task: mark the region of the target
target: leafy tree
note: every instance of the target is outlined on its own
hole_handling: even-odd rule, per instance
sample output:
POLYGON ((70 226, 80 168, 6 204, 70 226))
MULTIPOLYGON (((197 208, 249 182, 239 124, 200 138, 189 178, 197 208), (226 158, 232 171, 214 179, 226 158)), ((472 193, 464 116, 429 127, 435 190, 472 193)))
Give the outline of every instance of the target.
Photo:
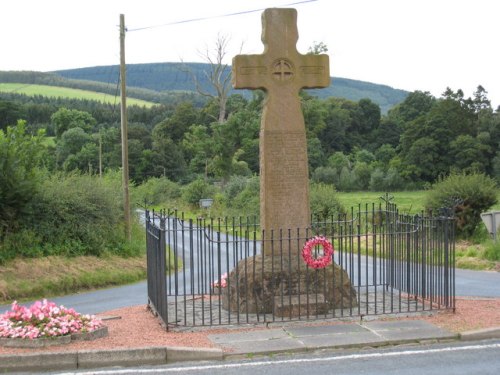
POLYGON ((63 164, 63 169, 66 171, 72 171, 77 170, 91 174, 98 172, 98 146, 94 143, 85 143, 82 147, 77 153, 69 155, 65 160, 63 164))
POLYGON ((25 114, 21 106, 14 102, 0 99, 0 130, 4 130, 9 125, 15 124, 19 120, 25 118, 25 114))
POLYGON ((153 139, 166 138, 170 138, 176 143, 182 140, 184 134, 189 128, 191 126, 197 123, 198 115, 197 111, 191 102, 185 102, 180 104, 176 107, 172 116, 159 123, 154 127, 153 134, 153 139))
MULTIPOLYGON (((78 127, 74 127, 66 131, 62 134, 61 138, 57 144, 57 159, 60 165, 64 165, 67 158, 72 155, 75 155, 80 152, 83 147, 88 143, 93 142, 92 136, 86 133, 82 128, 78 127)), ((73 166, 80 164, 78 162, 72 161, 71 164, 73 166)), ((96 150, 96 158, 98 157, 98 153, 96 150)), ((89 169, 86 166, 84 169, 85 170, 89 169)))
POLYGON ((388 117, 397 121, 405 123, 412 121, 423 115, 425 115, 431 110, 437 99, 428 92, 416 91, 410 93, 403 102, 397 105, 392 109, 388 112, 388 117))
POLYGON ((460 135, 450 143, 450 152, 454 161, 453 167, 461 171, 471 172, 475 171, 480 172, 484 172, 487 164, 487 160, 484 153, 484 145, 480 140, 469 135, 460 135))
POLYGON ((157 177, 164 176, 173 181, 180 181, 186 177, 186 164, 181 150, 169 137, 163 138, 161 137, 154 140, 152 150, 144 150, 142 160, 143 164, 141 168, 143 177, 157 177))
POLYGON ((342 101, 332 98, 325 100, 325 105, 327 113, 324 122, 325 126, 318 137, 322 143, 323 149, 328 155, 336 151, 345 152, 349 152, 351 148, 347 136, 351 122, 351 115, 349 110, 342 107, 342 101))
POLYGON ((311 172, 320 166, 324 165, 325 159, 325 155, 322 149, 321 142, 317 137, 307 139, 307 147, 308 159, 309 169, 311 172))
POLYGON ((43 144, 44 132, 41 130, 34 136, 26 134, 26 123, 20 120, 15 127, 8 126, 5 132, 0 129, 0 240, 7 233, 13 230, 19 223, 19 221, 23 215, 27 214, 28 206, 39 186, 39 175, 38 166, 40 162, 39 156, 43 150, 43 144))
POLYGON ((389 164, 390 160, 394 158, 396 155, 396 150, 389 144, 384 144, 378 148, 375 152, 375 156, 376 160, 382 164, 384 166, 389 164))
POLYGON ((189 131, 185 133, 182 142, 182 149, 189 165, 190 172, 197 174, 202 173, 207 177, 208 169, 208 165, 213 156, 214 148, 214 142, 209 133, 209 129, 203 125, 192 125, 189 129, 189 131))
POLYGON ((63 133, 70 129, 78 127, 82 129, 86 132, 90 132, 96 124, 96 120, 87 112, 86 112, 73 109, 61 108, 51 116, 51 121, 55 128, 55 134, 57 138, 61 137, 63 133))

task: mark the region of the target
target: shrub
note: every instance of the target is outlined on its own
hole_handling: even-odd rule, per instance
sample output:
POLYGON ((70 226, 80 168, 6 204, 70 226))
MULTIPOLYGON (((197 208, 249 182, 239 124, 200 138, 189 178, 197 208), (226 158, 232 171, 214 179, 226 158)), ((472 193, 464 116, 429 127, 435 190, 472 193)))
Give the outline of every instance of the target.
POLYGON ((466 174, 464 173, 453 173, 449 176, 438 180, 427 194, 425 206, 428 209, 438 210, 444 207, 454 207, 457 226, 457 235, 467 238, 472 236, 481 220, 480 214, 492 206, 497 203, 497 188, 494 180, 487 176, 481 173, 466 174))
POLYGON ((122 224, 123 217, 121 196, 113 185, 96 177, 74 173, 69 175, 56 174, 47 179, 43 184, 32 205, 33 214, 22 225, 34 231, 43 244, 44 255, 100 255, 106 252, 117 252, 124 240, 122 224))
POLYGON ((228 200, 227 206, 228 206, 232 215, 237 216, 253 216, 260 217, 260 182, 259 177, 256 176, 251 178, 247 179, 246 184, 244 189, 239 191, 234 197, 233 199, 228 200))
POLYGON ((310 208, 314 219, 320 221, 324 221, 329 219, 333 216, 344 213, 345 209, 338 198, 335 188, 331 185, 321 184, 312 184, 310 190, 310 208))
POLYGON ((198 205, 200 199, 207 198, 213 198, 216 190, 214 186, 211 185, 203 179, 199 178, 185 186, 182 192, 182 199, 187 203, 193 205, 198 205))
POLYGON ((325 167, 319 167, 315 169, 313 174, 312 176, 312 180, 317 183, 331 184, 336 185, 334 184, 338 184, 339 180, 339 175, 338 177, 337 169, 327 166, 325 167))
POLYGON ((181 189, 179 185, 165 177, 153 177, 135 188, 133 194, 133 200, 138 204, 143 205, 146 201, 146 205, 158 205, 174 201, 181 197, 181 189))
POLYGON ((233 199, 246 188, 249 178, 242 176, 234 175, 236 176, 231 176, 231 177, 225 186, 224 190, 225 198, 229 201, 233 199))

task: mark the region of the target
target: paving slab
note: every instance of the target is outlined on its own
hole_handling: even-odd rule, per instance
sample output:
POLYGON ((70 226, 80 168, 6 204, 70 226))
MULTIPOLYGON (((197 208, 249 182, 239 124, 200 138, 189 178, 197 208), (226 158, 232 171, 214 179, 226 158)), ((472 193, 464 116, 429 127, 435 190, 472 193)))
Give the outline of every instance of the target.
POLYGON ((332 348, 338 348, 362 345, 365 346, 380 345, 386 341, 383 338, 371 332, 367 331, 365 332, 356 332, 350 333, 310 336, 299 337, 299 339, 308 349, 325 348, 327 347, 332 348))
POLYGON ((358 324, 343 324, 341 325, 332 325, 312 326, 296 327, 284 328, 287 333, 295 337, 317 336, 321 335, 344 334, 360 332, 370 332, 369 330, 363 327, 358 324))
POLYGON ((278 339, 290 337, 283 329, 279 329, 268 329, 249 332, 230 333, 224 334, 216 334, 208 335, 208 338, 213 342, 219 344, 238 342, 246 342, 278 339))
POLYGON ((230 349, 230 354, 247 354, 278 353, 282 352, 304 350, 306 347, 304 343, 297 339, 289 337, 285 338, 280 338, 276 339, 233 342, 229 344, 221 344, 221 346, 227 349, 230 349))
POLYGON ((375 321, 367 322, 363 323, 363 326, 369 329, 380 332, 380 331, 397 330, 403 330, 426 329, 440 329, 434 325, 423 320, 398 320, 396 321, 375 321))
POLYGON ((412 340, 445 339, 454 339, 458 338, 458 334, 451 333, 447 331, 437 328, 432 329, 405 330, 394 330, 380 331, 378 332, 382 338, 388 341, 403 341, 412 340))

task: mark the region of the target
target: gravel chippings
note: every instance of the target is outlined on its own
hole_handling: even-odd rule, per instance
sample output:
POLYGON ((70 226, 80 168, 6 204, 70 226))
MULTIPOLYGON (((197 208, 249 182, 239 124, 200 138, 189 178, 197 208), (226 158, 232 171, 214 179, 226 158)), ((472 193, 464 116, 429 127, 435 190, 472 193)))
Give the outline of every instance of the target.
MULTIPOLYGON (((152 314, 144 304, 105 312, 97 316, 104 319, 109 332, 109 336, 92 341, 79 341, 61 346, 53 346, 35 350, 38 352, 57 352, 86 350, 119 349, 153 347, 177 347, 210 348, 217 347, 207 338, 209 334, 240 331, 259 330, 266 329, 262 327, 215 327, 192 332, 185 331, 181 332, 166 331, 159 323, 159 319, 152 314)), ((455 333, 478 329, 500 326, 500 298, 456 298, 456 312, 437 312, 433 315, 408 318, 395 318, 398 319, 419 319, 424 320, 455 333)), ((34 353, 33 349, 0 347, 0 354, 34 353)), ((328 324, 340 324, 334 322, 328 324)), ((381 315, 380 319, 384 319, 381 315)))

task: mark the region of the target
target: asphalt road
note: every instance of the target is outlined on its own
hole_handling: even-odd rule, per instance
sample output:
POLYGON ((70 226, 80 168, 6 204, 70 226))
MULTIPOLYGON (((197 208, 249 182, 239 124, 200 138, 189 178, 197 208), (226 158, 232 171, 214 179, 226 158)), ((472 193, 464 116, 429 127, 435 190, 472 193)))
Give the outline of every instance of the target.
POLYGON ((424 374, 433 375, 451 374, 458 375, 480 374, 485 375, 496 375, 500 366, 500 340, 464 343, 457 342, 424 346, 400 347, 388 349, 359 349, 341 352, 321 351, 314 353, 265 357, 258 357, 251 359, 227 360, 223 362, 205 362, 167 365, 162 366, 106 369, 94 369, 90 371, 64 372, 64 374, 94 375, 153 374, 170 374, 168 373, 207 375, 218 374, 222 375, 226 374, 251 375, 255 374, 278 375, 298 375, 312 373, 316 375, 337 375, 360 374, 383 375, 420 375, 424 374))

